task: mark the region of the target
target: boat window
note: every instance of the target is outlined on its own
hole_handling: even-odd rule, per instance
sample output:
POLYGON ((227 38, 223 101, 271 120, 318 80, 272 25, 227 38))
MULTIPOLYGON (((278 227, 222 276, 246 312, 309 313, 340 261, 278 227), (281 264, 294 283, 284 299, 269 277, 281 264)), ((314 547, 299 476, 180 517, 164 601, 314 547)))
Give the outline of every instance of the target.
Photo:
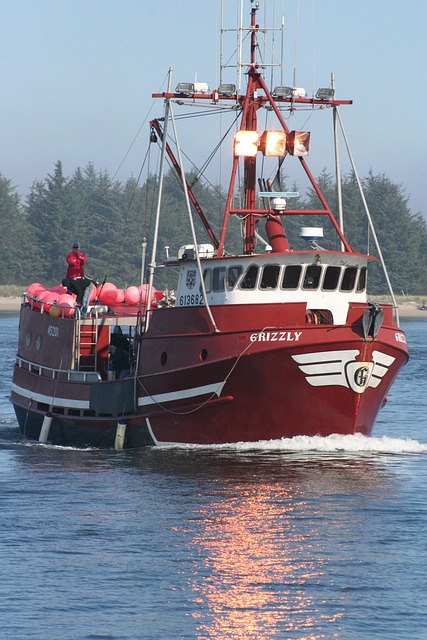
POLYGON ((287 265, 285 269, 282 282, 282 288, 287 289, 297 289, 299 284, 302 268, 298 265, 287 265))
POLYGON ((225 290, 225 281, 226 267, 215 267, 213 270, 213 291, 217 292, 221 292, 225 290))
POLYGON ((314 265, 309 265, 306 269, 303 284, 303 289, 317 289, 319 285, 321 270, 322 269, 320 265, 314 265))
POLYGON ((360 269, 357 286, 356 290, 357 292, 361 292, 365 290, 366 288, 366 277, 367 271, 366 267, 364 267, 360 269))
POLYGON ((276 289, 277 287, 280 270, 280 265, 266 265, 263 269, 261 278, 260 287, 262 289, 276 289))
POLYGON ((251 265, 247 270, 240 284, 240 289, 254 289, 256 284, 258 272, 258 267, 255 265, 251 265))
POLYGON ((228 268, 228 272, 227 285, 228 289, 230 290, 234 289, 235 286, 241 274, 242 274, 243 270, 242 266, 238 265, 240 266, 233 266, 228 268))
POLYGON ((341 271, 341 268, 337 266, 328 266, 325 271, 322 289, 330 291, 335 290, 338 286, 339 279, 341 271))
POLYGON ((352 291, 355 286, 356 277, 357 273, 357 267, 347 267, 344 272, 343 278, 341 284, 341 288, 340 286, 341 291, 352 291))
MULTIPOLYGON (((203 277, 206 293, 207 293, 211 292, 212 288, 212 270, 210 269, 204 269, 203 273, 203 277)), ((202 289, 200 285, 200 292, 202 292, 202 289)))

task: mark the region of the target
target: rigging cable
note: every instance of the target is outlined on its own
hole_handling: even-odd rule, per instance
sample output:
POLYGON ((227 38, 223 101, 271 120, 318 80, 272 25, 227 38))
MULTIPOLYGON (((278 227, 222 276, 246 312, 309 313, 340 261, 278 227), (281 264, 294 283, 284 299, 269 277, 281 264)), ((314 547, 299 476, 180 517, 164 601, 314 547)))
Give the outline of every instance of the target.
POLYGON ((369 225, 375 244, 384 274, 389 290, 392 299, 396 317, 397 324, 399 325, 399 320, 398 307, 387 269, 385 263, 379 242, 376 233, 361 183, 350 148, 341 117, 340 112, 336 109, 337 118, 340 124, 341 129, 346 146, 348 155, 350 160, 357 183, 369 225))

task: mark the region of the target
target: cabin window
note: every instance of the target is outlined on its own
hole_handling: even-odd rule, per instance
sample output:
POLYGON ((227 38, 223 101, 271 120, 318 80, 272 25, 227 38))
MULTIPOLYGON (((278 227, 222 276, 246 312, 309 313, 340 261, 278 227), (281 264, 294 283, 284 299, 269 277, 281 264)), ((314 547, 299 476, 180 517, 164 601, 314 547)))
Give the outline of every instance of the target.
POLYGON ((280 265, 266 265, 263 269, 261 278, 260 287, 262 289, 276 289, 278 284, 278 280, 280 271, 280 265))
POLYGON ((356 290, 357 292, 361 292, 365 290, 366 288, 366 279, 367 271, 366 267, 364 267, 360 269, 357 286, 356 290))
POLYGON ((251 265, 247 270, 240 284, 240 289, 255 289, 258 273, 258 267, 255 265, 251 265))
POLYGON ((213 269, 213 287, 212 287, 214 292, 223 292, 225 289, 225 277, 226 271, 225 267, 217 267, 213 269))
MULTIPOLYGON (((212 270, 210 269, 204 269, 203 273, 203 277, 206 293, 207 293, 211 292, 212 288, 212 270)), ((202 289, 200 285, 200 292, 202 292, 202 289)))
POLYGON ((323 282, 323 290, 332 291, 337 289, 340 275, 341 271, 341 268, 337 266, 328 266, 325 271, 323 282))
POLYGON ((282 288, 287 289, 297 289, 299 285, 300 278, 302 269, 300 265, 287 265, 285 269, 282 282, 282 288))
POLYGON ((308 290, 313 290, 318 288, 320 279, 321 271, 321 265, 309 265, 306 269, 304 277, 303 286, 302 288, 308 290))
POLYGON ((344 272, 343 278, 341 284, 341 288, 340 286, 341 291, 351 291, 354 289, 356 280, 357 272, 357 267, 347 267, 344 272))
POLYGON ((234 288, 243 270, 242 266, 233 266, 228 268, 227 286, 229 290, 235 289, 234 288))

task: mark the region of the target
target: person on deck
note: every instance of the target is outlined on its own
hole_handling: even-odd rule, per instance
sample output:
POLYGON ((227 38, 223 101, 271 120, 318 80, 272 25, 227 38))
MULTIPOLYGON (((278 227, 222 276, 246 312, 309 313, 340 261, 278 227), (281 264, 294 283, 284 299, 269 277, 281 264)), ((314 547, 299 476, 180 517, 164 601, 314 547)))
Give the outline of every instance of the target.
POLYGON ((83 302, 84 293, 87 287, 92 283, 97 284, 89 278, 85 277, 80 277, 66 278, 62 279, 62 285, 67 288, 68 293, 76 295, 76 304, 80 306, 83 302))
POLYGON ((66 258, 68 265, 68 269, 66 274, 66 278, 84 277, 84 266, 86 262, 86 258, 85 254, 79 251, 79 243, 74 242, 72 246, 72 251, 68 254, 66 258))
POLYGON ((110 363, 112 367, 116 372, 118 379, 122 379, 128 377, 130 374, 130 364, 129 353, 123 349, 118 347, 115 345, 110 345, 110 363))

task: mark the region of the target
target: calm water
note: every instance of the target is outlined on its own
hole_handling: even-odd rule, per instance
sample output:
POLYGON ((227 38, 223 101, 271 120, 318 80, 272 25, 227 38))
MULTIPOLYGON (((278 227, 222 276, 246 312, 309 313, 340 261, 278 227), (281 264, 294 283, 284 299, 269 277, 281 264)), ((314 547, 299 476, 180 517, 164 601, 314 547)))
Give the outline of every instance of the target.
POLYGON ((161 449, 120 452, 85 451, 50 447, 22 441, 8 399, 17 328, 17 317, 1 316, 0 349, 2 367, 0 381, 0 538, 1 542, 0 619, 2 640, 266 639, 414 640, 427 638, 427 401, 426 396, 427 322, 405 322, 412 359, 402 371, 377 422, 373 438, 305 438, 261 444, 257 447, 219 447, 209 452, 201 448, 161 449))

